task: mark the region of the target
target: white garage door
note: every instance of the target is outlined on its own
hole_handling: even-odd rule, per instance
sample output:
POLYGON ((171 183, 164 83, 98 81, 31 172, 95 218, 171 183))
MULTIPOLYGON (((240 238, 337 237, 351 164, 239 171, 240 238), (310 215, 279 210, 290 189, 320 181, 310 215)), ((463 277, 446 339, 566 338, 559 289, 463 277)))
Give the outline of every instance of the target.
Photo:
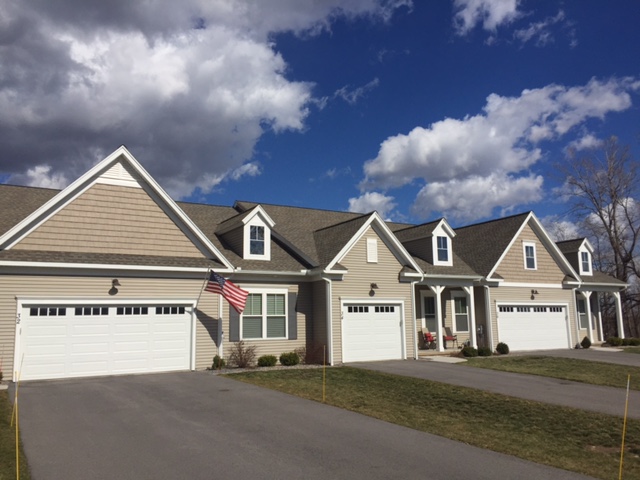
POLYGON ((170 371, 189 369, 191 346, 191 316, 187 307, 180 305, 153 305, 149 304, 131 305, 52 305, 32 304, 23 306, 20 327, 20 351, 16 368, 20 369, 20 379, 27 380, 170 371))
POLYGON ((343 305, 343 362, 351 362, 377 360, 402 359, 402 319, 401 304, 354 304, 343 305))
POLYGON ((499 305, 498 312, 499 341, 506 343, 512 351, 555 349, 570 347, 568 333, 568 326, 566 308, 562 306, 520 305, 499 305))

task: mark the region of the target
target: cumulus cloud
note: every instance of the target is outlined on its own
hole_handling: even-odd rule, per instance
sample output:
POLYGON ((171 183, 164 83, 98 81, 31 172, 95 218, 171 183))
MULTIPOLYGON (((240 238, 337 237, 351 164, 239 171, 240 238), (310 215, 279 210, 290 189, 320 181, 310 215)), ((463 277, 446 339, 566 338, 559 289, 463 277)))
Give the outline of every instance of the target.
POLYGON ((625 110, 632 105, 630 92, 638 90, 637 81, 631 78, 615 78, 605 81, 593 79, 585 85, 571 87, 552 85, 536 89, 524 90, 519 97, 504 97, 497 94, 489 94, 482 113, 460 119, 448 118, 426 127, 417 127, 408 133, 387 138, 381 145, 377 156, 364 164, 364 178, 360 184, 362 191, 397 188, 419 181, 425 184, 417 198, 414 210, 416 214, 440 211, 457 218, 473 219, 488 216, 495 207, 507 208, 511 205, 521 205, 540 199, 542 179, 528 173, 530 168, 543 157, 540 142, 559 139, 575 127, 592 118, 602 119, 607 113, 625 110))
POLYGON ((70 0, 48 2, 41 0, 0 0, 0 141, 3 145, 0 169, 13 182, 28 181, 31 169, 38 179, 48 175, 56 182, 79 175, 96 161, 124 143, 173 196, 186 196, 197 188, 206 193, 224 180, 259 173, 255 165, 241 166, 252 158, 256 143, 265 131, 301 131, 314 101, 311 84, 287 79, 287 63, 269 39, 272 33, 288 31, 308 36, 329 28, 334 19, 364 17, 386 22, 396 8, 412 5, 409 0, 356 0, 342 1, 282 0, 275 2, 186 0, 179 2, 165 0, 153 3, 116 0, 105 2, 70 0))
POLYGON ((573 222, 563 219, 557 215, 549 215, 551 216, 544 217, 540 219, 541 222, 550 236, 555 242, 574 239, 582 237, 581 230, 579 225, 573 222))
POLYGON ((385 195, 378 192, 367 192, 359 197, 351 198, 349 200, 349 212, 367 213, 373 211, 377 211, 385 220, 397 205, 394 201, 394 197, 385 195))
POLYGON ((600 147, 603 143, 603 140, 599 139, 589 132, 578 139, 569 143, 569 148, 575 151, 588 150, 600 147))
POLYGON ((487 31, 494 32, 498 26, 511 23, 523 14, 518 10, 519 4, 519 0, 454 0, 454 26, 458 35, 466 35, 477 26, 481 24, 483 29, 487 31))

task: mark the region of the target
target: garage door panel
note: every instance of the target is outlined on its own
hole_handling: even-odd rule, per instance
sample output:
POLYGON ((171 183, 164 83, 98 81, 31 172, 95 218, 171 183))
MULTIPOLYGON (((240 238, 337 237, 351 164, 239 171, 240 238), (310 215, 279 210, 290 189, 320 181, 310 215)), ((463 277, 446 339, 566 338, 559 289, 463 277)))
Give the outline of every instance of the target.
POLYGON ((514 351, 539 350, 565 348, 569 347, 566 312, 566 307, 550 306, 514 306, 504 305, 499 307, 498 317, 499 331, 499 341, 506 343, 514 351))
POLYGON ((37 306, 24 307, 21 338, 21 352, 25 355, 20 378, 24 380, 168 371, 189 369, 191 354, 191 315, 185 307, 171 308, 180 313, 168 315, 156 314, 155 306, 124 306, 112 304, 93 308, 71 306, 50 308, 37 306), (130 315, 117 314, 119 312, 136 312, 130 315), (48 314, 55 312, 55 316, 48 314))
POLYGON ((402 341, 401 308, 400 304, 382 306, 374 304, 350 304, 345 306, 343 317, 343 362, 397 359, 402 359, 402 341))

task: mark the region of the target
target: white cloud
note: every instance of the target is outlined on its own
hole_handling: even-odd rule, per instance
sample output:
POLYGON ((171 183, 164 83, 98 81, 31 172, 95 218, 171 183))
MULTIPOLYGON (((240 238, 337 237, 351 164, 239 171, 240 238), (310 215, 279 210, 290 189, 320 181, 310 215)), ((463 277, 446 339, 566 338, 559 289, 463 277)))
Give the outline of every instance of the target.
POLYGON ((532 22, 527 28, 519 29, 514 32, 514 37, 524 43, 534 40, 535 46, 544 46, 554 41, 553 33, 548 29, 554 25, 564 21, 565 19, 565 14, 563 10, 559 10, 557 14, 552 17, 548 17, 541 21, 537 22, 532 22))
POLYGON ((540 193, 541 183, 527 173, 530 167, 542 158, 541 141, 558 140, 573 128, 592 118, 603 118, 607 113, 625 110, 632 104, 629 92, 635 89, 636 79, 622 78, 603 81, 593 79, 584 86, 569 87, 554 85, 523 91, 519 97, 504 97, 497 94, 489 95, 482 113, 460 119, 446 118, 427 127, 415 127, 411 132, 387 138, 381 145, 377 156, 363 165, 365 177, 359 185, 362 190, 399 188, 419 180, 427 185, 418 196, 416 211, 449 211, 459 218, 479 218, 490 214, 490 208, 499 207, 508 208, 517 200, 520 205, 533 201, 540 193), (456 192, 470 193, 467 187, 480 190, 499 186, 504 192, 492 192, 486 204, 479 206, 462 198, 456 192), (515 193, 515 187, 524 189, 520 200, 515 193), (430 200, 427 195, 433 195, 441 199, 430 200))
POLYGON ((412 213, 421 218, 428 218, 432 212, 441 212, 446 218, 462 221, 469 221, 491 216, 495 207, 500 207, 503 215, 513 211, 516 207, 541 200, 543 179, 541 176, 516 177, 499 173, 493 173, 486 176, 473 175, 469 177, 442 182, 434 182, 423 187, 418 194, 412 208, 412 213))
POLYGON ((557 215, 551 215, 540 219, 540 220, 546 230, 555 242, 579 238, 582 237, 579 225, 571 221, 562 219, 557 215))
POLYGON ((578 139, 569 143, 569 148, 570 148, 576 151, 587 150, 597 148, 603 144, 603 140, 599 139, 592 134, 589 133, 584 135, 578 139))
POLYGON ((365 94, 379 86, 379 78, 374 78, 373 80, 362 86, 354 89, 349 89, 349 86, 344 86, 336 91, 334 94, 334 98, 341 98, 349 104, 352 105, 356 104, 359 99, 365 95, 365 94))
POLYGON ((368 192, 358 197, 349 199, 349 212, 367 213, 376 210, 385 220, 397 205, 394 201, 394 197, 385 195, 378 192, 368 192))
MULTIPOLYGON (((0 0, 5 43, 0 51, 0 140, 3 146, 0 168, 14 183, 26 178, 26 172, 39 166, 46 157, 50 170, 39 170, 38 176, 49 174, 52 179, 72 178, 84 172, 95 161, 124 143, 172 195, 185 196, 198 188, 206 193, 226 178, 236 179, 255 171, 243 166, 252 157, 256 143, 265 131, 303 131, 310 106, 323 104, 312 97, 312 84, 288 80, 286 60, 277 52, 269 37, 275 32, 290 31, 306 36, 329 28, 335 19, 365 17, 373 21, 387 21, 398 7, 412 7, 409 0, 350 0, 346 1, 280 0, 276 2, 201 0, 142 2, 115 0, 108 2, 83 2, 80 9, 76 0, 48 2, 0 0)), ((356 101, 359 92, 344 92, 356 101)))
POLYGON ((456 31, 459 35, 466 35, 478 25, 481 24, 483 29, 494 33, 498 26, 511 23, 523 14, 518 9, 520 2, 519 0, 454 0, 454 7, 455 11, 454 20, 454 24, 456 31))
POLYGON ((29 169, 22 175, 20 183, 30 186, 37 187, 57 189, 61 189, 68 184, 68 179, 61 174, 51 174, 51 167, 47 165, 39 165, 29 169))

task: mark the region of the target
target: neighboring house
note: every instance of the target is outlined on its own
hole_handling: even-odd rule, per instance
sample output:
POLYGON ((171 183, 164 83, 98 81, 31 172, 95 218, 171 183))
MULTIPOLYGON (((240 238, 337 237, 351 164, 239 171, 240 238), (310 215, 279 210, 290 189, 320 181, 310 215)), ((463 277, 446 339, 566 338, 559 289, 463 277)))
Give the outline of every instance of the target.
POLYGON ((443 219, 418 226, 385 222, 377 213, 361 214, 242 202, 230 207, 174 202, 123 146, 62 191, 0 184, 0 343, 6 376, 26 380, 208 368, 215 354, 228 357, 230 344, 243 340, 257 347, 257 355, 281 353, 304 347, 331 363, 418 357, 418 330, 424 327, 435 333, 438 350, 444 350, 444 330, 450 328, 460 343, 493 347, 503 340, 514 350, 570 348, 586 334, 594 341, 602 340, 597 293, 607 291, 618 297, 625 284, 592 271, 582 253, 592 251, 587 242, 556 247, 532 212, 455 230, 443 219), (249 292, 244 312, 239 316, 220 296, 201 291, 210 268, 249 292))

